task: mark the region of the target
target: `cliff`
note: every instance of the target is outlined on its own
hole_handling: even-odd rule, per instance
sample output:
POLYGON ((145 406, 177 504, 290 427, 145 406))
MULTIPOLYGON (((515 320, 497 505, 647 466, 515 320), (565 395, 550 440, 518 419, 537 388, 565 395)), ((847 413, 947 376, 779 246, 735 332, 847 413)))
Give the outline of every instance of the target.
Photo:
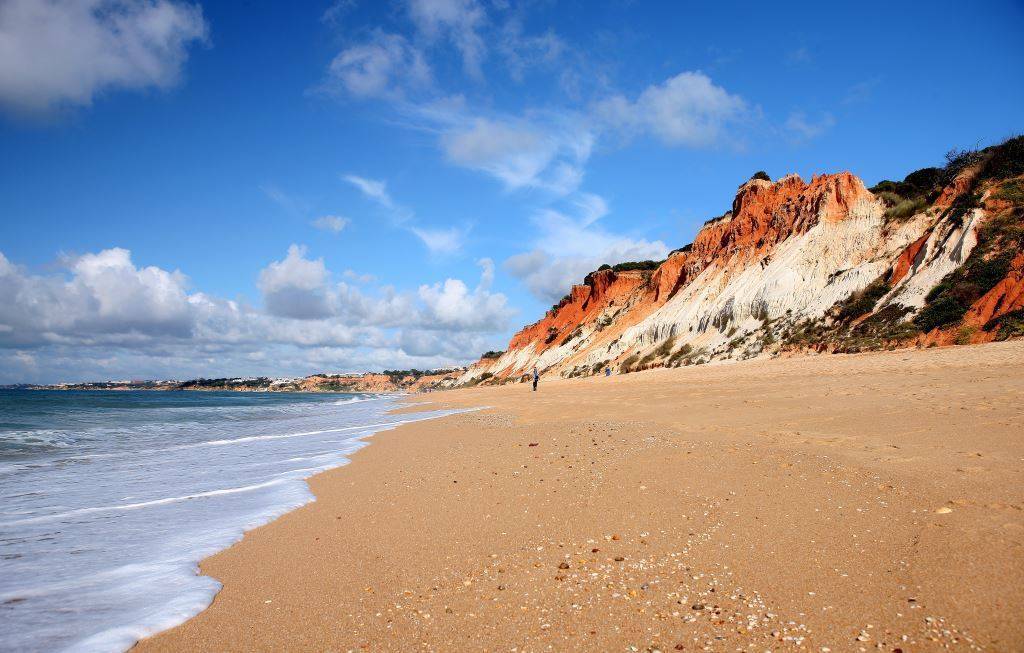
POLYGON ((461 385, 518 381, 536 365, 544 375, 587 376, 611 367, 620 371, 777 355, 806 350, 844 352, 873 349, 989 341, 1024 335, 1024 136, 981 151, 951 152, 946 166, 915 171, 901 182, 885 181, 870 189, 850 172, 817 176, 807 182, 792 174, 774 182, 756 177, 740 185, 729 212, 704 224, 693 241, 650 269, 608 268, 591 273, 545 316, 514 335, 506 351, 485 356, 457 379, 461 385))

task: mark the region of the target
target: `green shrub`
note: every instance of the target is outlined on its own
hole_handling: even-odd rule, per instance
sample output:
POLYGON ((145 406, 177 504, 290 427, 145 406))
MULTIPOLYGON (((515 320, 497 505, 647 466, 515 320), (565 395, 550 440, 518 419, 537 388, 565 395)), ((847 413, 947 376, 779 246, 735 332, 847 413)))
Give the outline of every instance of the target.
POLYGON ((501 357, 505 352, 503 351, 487 351, 480 357, 483 359, 496 359, 501 357))
POLYGON ((1017 136, 1007 140, 991 149, 991 157, 985 166, 980 176, 983 179, 1004 179, 1024 174, 1024 136, 1017 136))
POLYGON ((629 356, 621 362, 619 366, 620 372, 625 373, 632 371, 633 367, 639 360, 639 354, 635 353, 629 356))
POLYGON ((756 179, 771 182, 770 176, 763 170, 759 170, 752 175, 751 179, 756 179))
POLYGON ((960 150, 955 148, 946 153, 946 157, 947 163, 943 170, 940 182, 944 185, 950 183, 965 169, 982 161, 986 155, 984 152, 972 149, 968 149, 960 150))
POLYGON ((984 325, 984 331, 991 331, 997 328, 995 340, 1005 340, 1011 338, 1024 337, 1024 309, 1018 309, 991 320, 984 325))
POLYGON ((885 211, 885 219, 901 221, 908 219, 924 210, 929 205, 925 197, 917 197, 916 198, 903 200, 900 201, 885 211))
POLYGON ((972 326, 968 327, 966 326, 960 328, 954 340, 954 344, 961 345, 965 345, 970 344, 972 336, 977 332, 977 328, 972 326))
POLYGON ((674 346, 675 340, 675 336, 671 336, 660 344, 654 352, 656 356, 663 358, 669 356, 674 346))
POLYGON ((562 340, 560 344, 565 345, 572 340, 581 336, 583 331, 583 326, 579 325, 562 340))
POLYGON ((881 297, 885 295, 889 288, 886 282, 879 278, 874 281, 864 288, 853 293, 846 299, 836 304, 838 308, 837 319, 841 322, 846 322, 871 312, 881 297))
POLYGON ((638 270, 655 270, 665 261, 660 261, 644 260, 646 261, 630 262, 623 262, 612 266, 613 271, 618 272, 638 270))
POLYGON ((942 174, 942 170, 934 167, 926 167, 910 173, 904 179, 904 183, 916 189, 921 192, 926 193, 934 188, 940 182, 942 174))
POLYGON ((688 344, 684 344, 681 348, 671 355, 666 363, 666 366, 671 367, 675 367, 679 365, 679 362, 689 358, 693 352, 692 346, 688 344))
POLYGON ((1007 275, 1013 256, 1013 251, 1005 251, 985 259, 984 245, 981 241, 962 266, 948 275, 926 295, 926 305, 914 319, 914 323, 925 332, 959 323, 972 304, 979 299, 1007 275))
POLYGON ((602 264, 598 269, 598 271, 601 271, 608 270, 612 269, 612 266, 608 264, 602 264))
POLYGON ((888 207, 892 207, 898 205, 905 200, 896 192, 888 190, 884 190, 875 193, 886 205, 888 207))

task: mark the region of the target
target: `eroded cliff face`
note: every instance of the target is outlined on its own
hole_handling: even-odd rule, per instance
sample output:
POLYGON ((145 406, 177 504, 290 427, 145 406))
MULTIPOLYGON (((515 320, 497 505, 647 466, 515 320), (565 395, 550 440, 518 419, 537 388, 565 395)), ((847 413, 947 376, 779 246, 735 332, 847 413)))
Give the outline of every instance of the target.
POLYGON ((817 176, 808 183, 793 174, 772 182, 755 178, 740 186, 729 212, 705 223, 691 244, 672 253, 657 269, 615 272, 612 268, 592 273, 539 321, 516 333, 504 354, 479 360, 458 379, 459 384, 518 381, 536 365, 546 375, 579 376, 600 373, 606 366, 621 371, 769 355, 801 350, 844 351, 918 344, 976 342, 1017 335, 1024 298, 1024 254, 1020 253, 1024 206, 1024 176, 991 173, 1001 150, 990 148, 942 171, 934 168, 912 174, 903 182, 885 182, 911 197, 866 188, 861 180, 847 172, 817 176), (932 170, 936 181, 922 190, 907 181, 916 182, 932 170))

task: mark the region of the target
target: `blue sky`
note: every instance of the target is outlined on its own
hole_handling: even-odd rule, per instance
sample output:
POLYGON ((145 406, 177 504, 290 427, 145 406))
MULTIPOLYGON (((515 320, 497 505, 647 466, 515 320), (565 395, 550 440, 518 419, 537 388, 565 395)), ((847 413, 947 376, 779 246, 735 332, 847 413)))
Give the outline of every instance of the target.
POLYGON ((701 222, 728 209, 737 186, 761 168, 773 177, 850 170, 871 183, 940 162, 948 148, 990 144, 1021 130, 1024 110, 1024 8, 1019 2, 822 4, 585 2, 438 0, 296 3, 154 0, 1 0, 0 19, 0 382, 139 377, 306 374, 317 371, 457 365, 503 343, 601 262, 658 257, 691 241, 701 222))

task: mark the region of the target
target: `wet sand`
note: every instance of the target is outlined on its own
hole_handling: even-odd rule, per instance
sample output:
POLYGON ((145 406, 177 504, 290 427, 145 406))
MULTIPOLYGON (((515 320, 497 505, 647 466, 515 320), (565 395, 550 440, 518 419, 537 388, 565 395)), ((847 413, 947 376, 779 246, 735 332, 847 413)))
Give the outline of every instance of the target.
POLYGON ((225 583, 210 608, 190 621, 138 644, 141 651, 367 650, 492 651, 590 650, 595 651, 843 651, 1024 650, 1024 342, 953 348, 747 362, 566 381, 544 381, 536 394, 526 384, 431 394, 410 399, 436 406, 489 406, 484 410, 405 426, 378 435, 345 466, 310 479, 317 501, 249 533, 240 543, 204 561, 201 570, 225 583))

